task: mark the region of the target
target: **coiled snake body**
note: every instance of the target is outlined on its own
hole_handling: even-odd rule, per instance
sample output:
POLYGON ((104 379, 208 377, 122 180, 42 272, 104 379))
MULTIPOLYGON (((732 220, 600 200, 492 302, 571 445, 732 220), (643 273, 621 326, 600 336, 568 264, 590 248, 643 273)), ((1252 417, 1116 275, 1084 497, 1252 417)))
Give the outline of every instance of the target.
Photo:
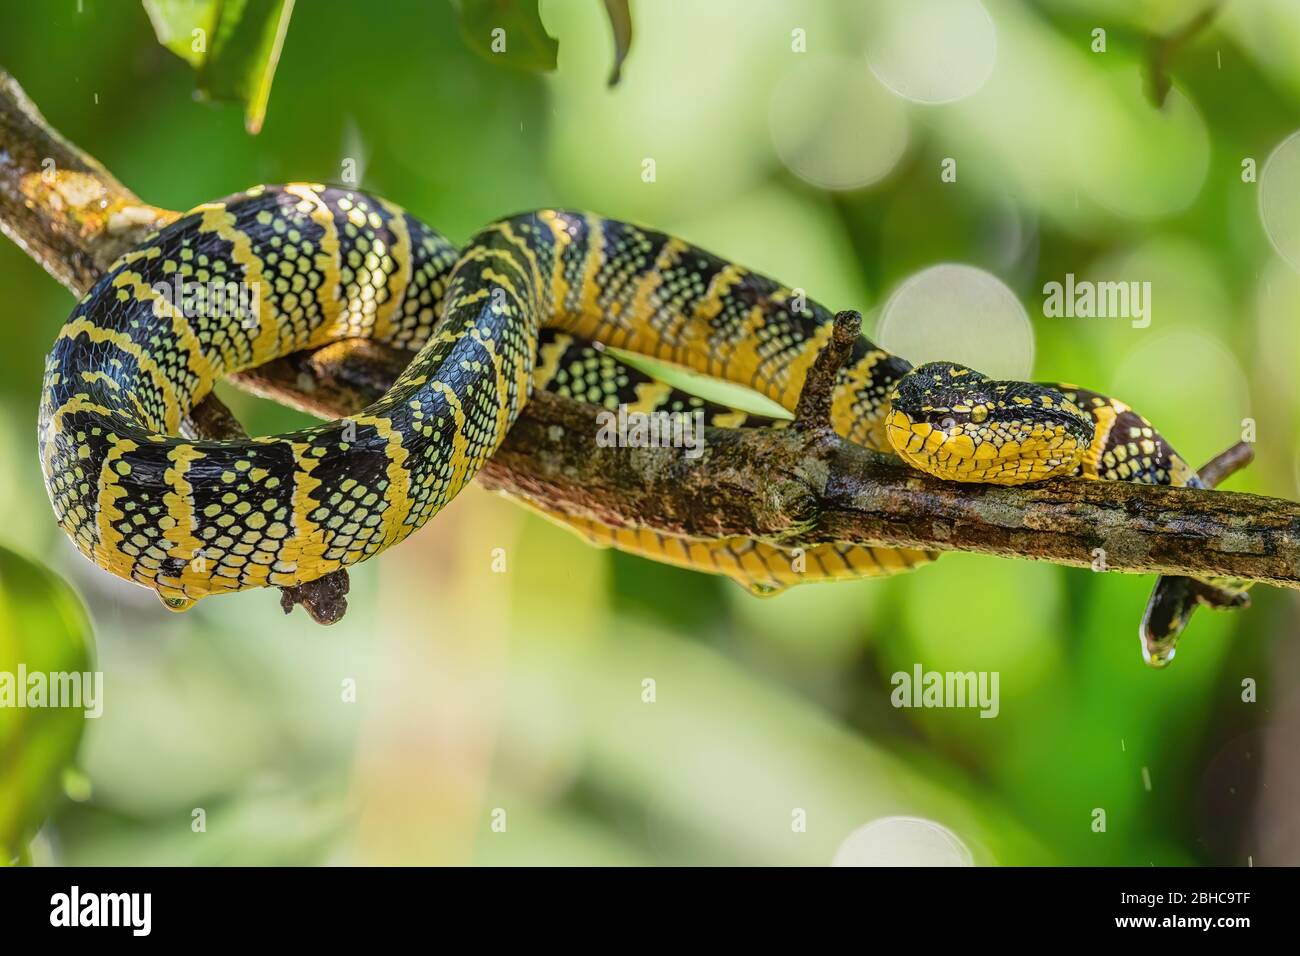
MULTIPOLYGON (((168 607, 179 610, 208 595, 263 586, 294 586, 364 560, 401 541, 454 497, 501 442, 534 387, 613 407, 623 404, 640 411, 699 409, 718 425, 772 424, 680 392, 624 364, 592 343, 627 349, 751 387, 793 411, 804 376, 832 331, 833 314, 778 283, 665 234, 601 217, 556 210, 530 212, 489 225, 461 251, 417 218, 383 200, 361 192, 310 184, 260 187, 192 210, 119 260, 79 304, 47 358, 39 423, 40 456, 56 519, 86 556, 112 573, 154 589, 168 607), (236 441, 190 441, 177 437, 184 417, 220 377, 298 350, 359 336, 419 351, 389 393, 358 415, 287 434, 236 441), (196 305, 169 293, 187 285, 243 292, 196 305)), ((990 381, 974 371, 942 362, 915 368, 862 338, 841 371, 833 401, 833 421, 841 435, 945 478, 1013 484, 1072 472, 1096 479, 1198 485, 1196 475, 1149 423, 1120 402, 1072 387, 990 381)), ((890 574, 935 558, 930 552, 830 544, 811 549, 801 571, 779 546, 741 539, 685 539, 554 516, 593 541, 735 579, 761 592, 808 580, 890 574)))

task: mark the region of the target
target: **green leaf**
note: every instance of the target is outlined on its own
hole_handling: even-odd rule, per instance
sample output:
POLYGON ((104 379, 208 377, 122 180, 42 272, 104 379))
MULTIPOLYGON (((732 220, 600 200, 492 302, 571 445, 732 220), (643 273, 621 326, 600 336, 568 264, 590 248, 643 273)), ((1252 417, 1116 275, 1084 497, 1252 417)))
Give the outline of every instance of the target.
POLYGON ((84 707, 16 707, 24 688, 19 686, 20 667, 24 675, 83 674, 91 671, 92 633, 89 619, 78 597, 66 583, 43 567, 0 546, 0 865, 25 858, 27 844, 40 826, 55 796, 62 790, 66 772, 76 752, 85 724, 84 707))
POLYGON ((206 38, 213 35, 219 0, 144 0, 144 7, 153 25, 159 43, 197 69, 202 66, 206 58, 206 38), (195 49, 201 44, 203 49, 195 49))
POLYGON ((536 3, 526 0, 454 0, 462 34, 468 46, 493 61, 533 72, 548 72, 556 69, 558 44, 546 31, 541 21, 536 3))
POLYGON ((621 68, 632 43, 632 25, 629 0, 605 0, 606 10, 613 33, 615 57, 608 83, 610 87, 616 86, 621 77, 621 68))
POLYGON ((197 72, 197 87, 200 95, 218 100, 244 103, 246 128, 254 135, 261 130, 272 82, 295 0, 142 0, 160 43, 192 65, 197 72))
MULTIPOLYGON (((535 72, 551 72, 557 67, 558 42, 547 33, 540 19, 537 3, 532 0, 451 0, 458 13, 462 35, 470 47, 489 59, 517 68, 535 72)), ((628 0, 604 0, 604 6, 612 28, 614 45, 614 60, 608 82, 611 87, 619 83, 622 66, 632 43, 632 21, 628 0)))

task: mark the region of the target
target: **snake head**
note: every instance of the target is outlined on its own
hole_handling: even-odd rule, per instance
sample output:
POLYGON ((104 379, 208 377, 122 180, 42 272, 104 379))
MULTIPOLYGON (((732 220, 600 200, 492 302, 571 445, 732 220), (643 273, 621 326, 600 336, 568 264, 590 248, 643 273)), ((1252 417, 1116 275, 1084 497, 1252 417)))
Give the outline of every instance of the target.
POLYGON ((1012 485, 1036 481, 1072 473, 1095 436, 1093 420, 1058 390, 1039 384, 1016 381, 996 381, 967 367, 946 361, 922 365, 899 379, 892 392, 886 430, 895 452, 912 466, 944 480, 1012 485))

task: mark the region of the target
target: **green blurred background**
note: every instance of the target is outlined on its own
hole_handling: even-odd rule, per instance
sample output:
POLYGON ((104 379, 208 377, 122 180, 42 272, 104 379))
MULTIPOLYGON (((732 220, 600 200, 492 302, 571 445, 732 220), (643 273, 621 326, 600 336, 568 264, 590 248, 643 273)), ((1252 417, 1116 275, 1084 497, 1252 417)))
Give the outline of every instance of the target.
MULTIPOLYGON (((949 828, 978 864, 1271 864, 1300 862, 1300 666, 1292 595, 1260 587, 1247 613, 1198 614, 1167 671, 1144 666, 1136 632, 1151 580, 959 554, 899 579, 806 587, 760 601, 725 581, 591 548, 508 501, 472 487, 414 539, 353 571, 349 615, 330 630, 281 613, 270 590, 218 598, 181 617, 82 560, 53 525, 33 440, 42 360, 73 299, 10 242, 0 250, 6 336, 0 349, 0 543, 66 578, 88 606, 106 696, 31 852, 36 863, 827 864, 854 830, 884 816, 918 817, 949 828), (1001 712, 892 709, 890 674, 924 668, 1000 673, 1001 712)), ((1300 145, 1264 163, 1300 124, 1300 7, 1290 0, 1228 0, 1215 21, 1170 61, 1174 89, 1161 111, 1147 95, 1148 44, 1211 5, 1201 0, 1011 0, 888 4, 794 0, 633 0, 634 40, 621 85, 609 90, 610 27, 597 0, 546 0, 540 15, 560 45, 555 74, 516 71, 468 49, 446 2, 300 2, 293 14, 261 135, 246 134, 239 106, 196 103, 191 68, 160 46, 139 2, 4 2, 0 57, 53 124, 149 202, 178 210, 264 181, 338 181, 344 160, 356 161, 361 187, 397 201, 459 241, 508 212, 559 204, 647 222, 780 278, 834 308, 858 307, 908 359, 960 359, 992 373, 1070 380, 1122 397, 1147 415, 1197 465, 1257 426, 1257 461, 1229 487, 1296 497, 1299 328, 1300 145), (1152 323, 1045 317, 1041 287, 1066 277, 1152 282, 1152 323), (1262 181, 1242 181, 1247 157, 1262 181), (944 262, 980 269, 922 271, 944 262)), ((293 412, 222 390, 253 433, 281 431, 304 421, 293 412)), ((54 631, 0 614, 17 654, 33 661, 54 631)), ((23 574, 4 572, 0 609, 34 593, 23 574)), ((0 785, 10 796, 23 786, 10 762, 0 785)), ((892 858, 924 858, 903 835, 892 858)))

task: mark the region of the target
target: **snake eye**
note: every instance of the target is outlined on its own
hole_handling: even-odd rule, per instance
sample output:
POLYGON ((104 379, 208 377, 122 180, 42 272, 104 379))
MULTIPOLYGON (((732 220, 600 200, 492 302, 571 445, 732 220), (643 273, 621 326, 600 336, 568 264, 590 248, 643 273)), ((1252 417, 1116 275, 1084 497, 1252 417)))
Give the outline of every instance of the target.
POLYGON ((971 422, 978 424, 986 420, 988 416, 988 407, 982 406, 975 406, 972 410, 970 417, 971 422))
POLYGON ((948 416, 941 420, 940 425, 941 430, 948 431, 955 429, 957 424, 956 419, 951 416, 948 416))

